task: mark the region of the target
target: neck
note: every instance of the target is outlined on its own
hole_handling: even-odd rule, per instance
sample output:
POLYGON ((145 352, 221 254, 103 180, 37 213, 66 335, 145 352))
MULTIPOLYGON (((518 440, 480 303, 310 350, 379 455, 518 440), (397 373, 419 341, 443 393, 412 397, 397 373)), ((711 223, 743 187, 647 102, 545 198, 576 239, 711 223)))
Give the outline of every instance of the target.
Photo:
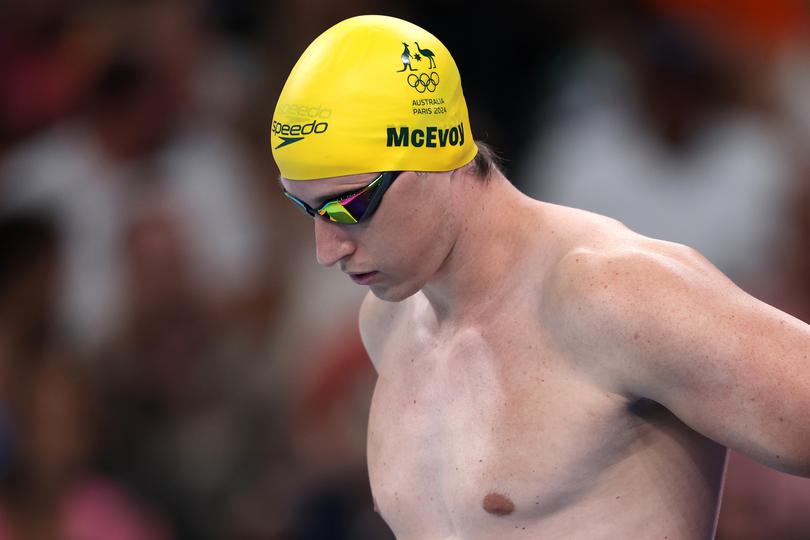
POLYGON ((498 304, 504 293, 512 289, 517 276, 516 262, 526 259, 525 251, 531 230, 536 234, 539 215, 534 201, 521 193, 500 173, 494 172, 491 179, 486 183, 474 178, 459 179, 454 197, 455 208, 459 220, 457 237, 447 257, 434 277, 422 290, 433 308, 439 323, 458 321, 480 314, 490 305, 498 304))

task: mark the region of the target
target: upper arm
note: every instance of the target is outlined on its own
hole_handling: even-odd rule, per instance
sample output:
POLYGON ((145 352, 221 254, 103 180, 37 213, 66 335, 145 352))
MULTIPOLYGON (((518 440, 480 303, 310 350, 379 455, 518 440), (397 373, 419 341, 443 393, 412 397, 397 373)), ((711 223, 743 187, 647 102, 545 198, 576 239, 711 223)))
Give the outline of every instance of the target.
POLYGON ((579 328, 589 336, 587 340, 604 355, 605 373, 629 396, 650 398, 663 404, 693 429, 722 444, 734 448, 770 466, 798 474, 810 474, 810 326, 746 294, 696 252, 667 245, 659 251, 633 251, 614 256, 583 256, 569 292, 574 293, 579 328))

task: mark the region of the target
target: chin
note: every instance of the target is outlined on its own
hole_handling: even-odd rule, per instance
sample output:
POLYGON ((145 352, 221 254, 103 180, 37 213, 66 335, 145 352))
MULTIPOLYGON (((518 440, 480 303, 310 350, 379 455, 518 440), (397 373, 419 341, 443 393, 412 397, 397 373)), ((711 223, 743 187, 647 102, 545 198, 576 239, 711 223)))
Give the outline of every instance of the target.
POLYGON ((370 290, 378 299, 389 302, 400 302, 410 297, 419 291, 419 287, 408 286, 410 284, 401 284, 398 286, 393 286, 371 285, 370 290))

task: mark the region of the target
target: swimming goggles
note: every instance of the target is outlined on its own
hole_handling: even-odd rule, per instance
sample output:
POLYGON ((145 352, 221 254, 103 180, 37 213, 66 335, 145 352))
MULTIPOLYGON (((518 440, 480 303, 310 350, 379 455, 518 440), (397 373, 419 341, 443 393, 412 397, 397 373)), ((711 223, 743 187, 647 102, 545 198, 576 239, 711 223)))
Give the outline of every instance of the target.
POLYGON ((355 224, 370 218, 378 206, 384 194, 393 182, 402 172, 383 172, 362 189, 342 194, 336 198, 325 203, 318 209, 313 208, 303 201, 283 190, 285 196, 292 201, 303 211, 312 217, 320 217, 326 220, 342 224, 355 224))

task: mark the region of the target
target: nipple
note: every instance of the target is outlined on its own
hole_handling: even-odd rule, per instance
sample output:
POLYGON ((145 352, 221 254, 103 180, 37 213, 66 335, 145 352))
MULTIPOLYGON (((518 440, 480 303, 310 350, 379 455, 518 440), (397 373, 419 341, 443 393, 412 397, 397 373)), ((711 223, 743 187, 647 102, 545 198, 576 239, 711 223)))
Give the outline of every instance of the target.
POLYGON ((496 516, 505 516, 514 512, 515 506, 513 502, 507 497, 499 493, 492 492, 486 495, 483 500, 482 506, 485 511, 496 516))

